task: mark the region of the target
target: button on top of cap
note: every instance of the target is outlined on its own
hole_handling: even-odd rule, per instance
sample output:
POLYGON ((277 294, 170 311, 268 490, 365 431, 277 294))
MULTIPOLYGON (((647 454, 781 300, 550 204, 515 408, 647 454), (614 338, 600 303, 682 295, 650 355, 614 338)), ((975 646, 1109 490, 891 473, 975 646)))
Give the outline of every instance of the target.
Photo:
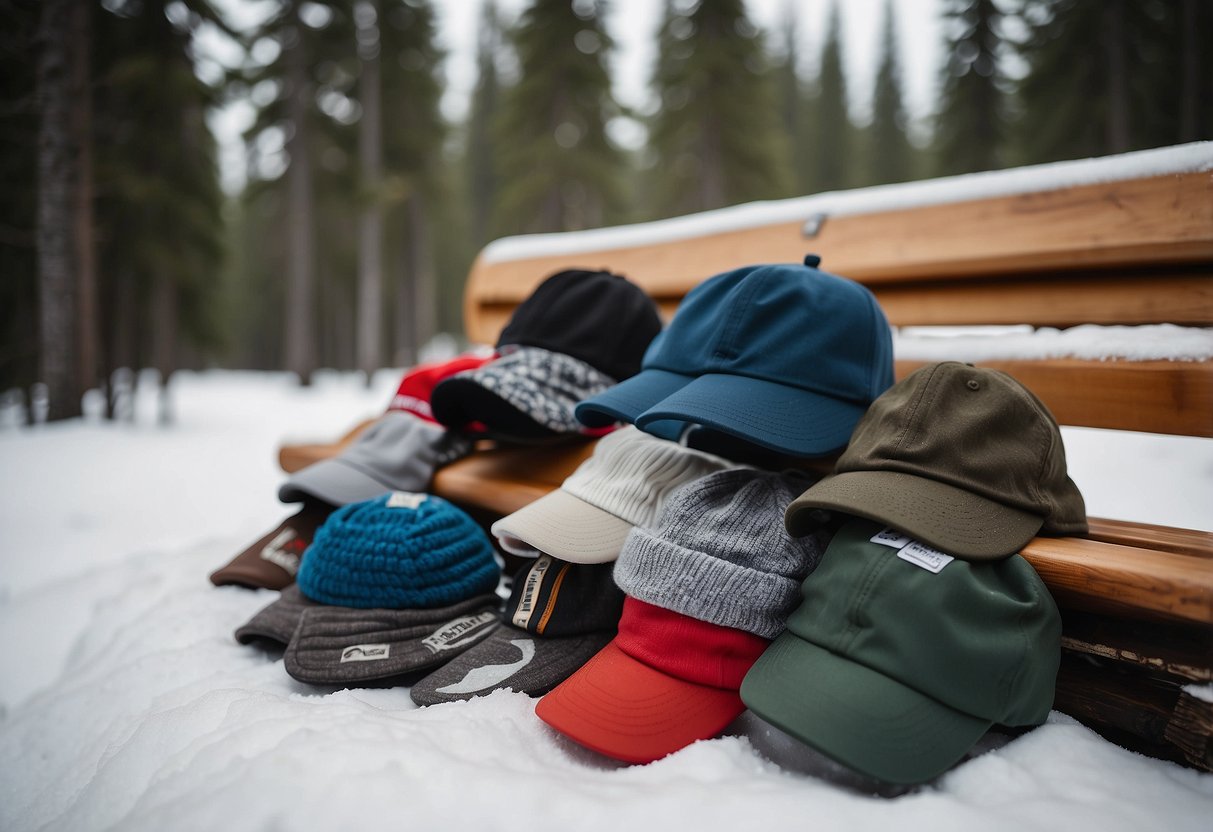
POLYGON ((818 255, 810 253, 805 256, 803 261, 805 266, 816 268, 821 264, 821 257, 818 255))

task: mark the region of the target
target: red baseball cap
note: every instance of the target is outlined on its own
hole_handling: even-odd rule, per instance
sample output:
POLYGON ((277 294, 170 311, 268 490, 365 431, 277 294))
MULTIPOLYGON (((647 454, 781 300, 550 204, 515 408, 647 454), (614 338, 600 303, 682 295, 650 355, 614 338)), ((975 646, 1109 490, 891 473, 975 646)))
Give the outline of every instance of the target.
POLYGON ((478 368, 494 358, 494 354, 481 355, 465 354, 446 361, 418 365, 405 374, 389 406, 387 411, 405 411, 431 422, 437 424, 432 414, 430 403, 432 390, 441 381, 459 372, 478 368))
POLYGON ((553 728, 589 749, 629 763, 649 763, 699 740, 714 737, 746 709, 738 693, 743 677, 769 644, 769 640, 745 631, 711 624, 627 596, 616 637, 591 660, 537 703, 536 714, 553 728))

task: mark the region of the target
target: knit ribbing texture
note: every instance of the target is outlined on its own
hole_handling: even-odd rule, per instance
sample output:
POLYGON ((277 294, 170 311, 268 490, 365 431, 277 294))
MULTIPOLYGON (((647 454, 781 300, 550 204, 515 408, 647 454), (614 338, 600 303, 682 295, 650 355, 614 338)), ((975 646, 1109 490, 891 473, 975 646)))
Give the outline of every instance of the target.
POLYGON ((631 597, 707 622, 743 630, 772 640, 784 630, 786 618, 799 601, 801 582, 819 563, 827 542, 823 534, 794 539, 787 534, 782 519, 784 509, 811 480, 798 473, 777 473, 746 469, 735 469, 714 473, 684 485, 670 496, 652 529, 633 528, 614 568, 615 582, 631 597))
POLYGON ((305 595, 324 604, 360 608, 423 609, 448 605, 496 589, 500 574, 491 545, 483 530, 464 512, 443 499, 430 495, 410 495, 403 505, 390 505, 392 493, 366 501, 347 505, 334 512, 318 530, 297 575, 297 583, 305 595))

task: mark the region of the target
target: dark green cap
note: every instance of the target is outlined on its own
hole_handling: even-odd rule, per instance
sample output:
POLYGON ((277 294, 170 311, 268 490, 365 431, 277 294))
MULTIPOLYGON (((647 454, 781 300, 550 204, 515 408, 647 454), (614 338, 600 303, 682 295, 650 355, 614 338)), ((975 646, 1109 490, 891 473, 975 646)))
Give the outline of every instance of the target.
POLYGON ((943 362, 918 369, 875 400, 855 430, 832 475, 818 482, 790 505, 784 518, 790 534, 797 536, 808 534, 836 511, 884 522, 950 555, 970 559, 1000 558, 1019 551, 1037 534, 1086 534, 1087 524, 1083 497, 1068 475, 1063 442, 1055 419, 1039 399, 1007 373, 955 362, 943 362))
POLYGON ((1033 568, 1018 554, 998 561, 974 562, 953 558, 902 538, 887 545, 870 541, 884 528, 880 524, 853 518, 836 534, 819 566, 802 584, 803 603, 789 617, 786 628, 746 674, 740 692, 743 701, 756 715, 856 771, 892 783, 919 783, 933 778, 955 764, 994 723, 1026 727, 1044 722, 1052 705, 1060 653, 1060 617, 1054 601, 1033 568))

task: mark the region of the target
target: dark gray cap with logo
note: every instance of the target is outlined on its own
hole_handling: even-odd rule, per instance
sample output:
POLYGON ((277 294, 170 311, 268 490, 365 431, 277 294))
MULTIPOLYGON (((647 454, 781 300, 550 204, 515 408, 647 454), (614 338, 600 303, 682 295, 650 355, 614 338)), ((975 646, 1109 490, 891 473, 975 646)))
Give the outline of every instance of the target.
POLYGON ((285 669, 294 679, 312 684, 346 685, 406 677, 445 663, 488 636, 499 625, 498 600, 494 594, 474 597, 445 607, 425 609, 363 609, 323 605, 307 606, 302 610, 284 656, 285 669))
POLYGON ((581 667, 614 637, 622 610, 624 594, 612 581, 612 564, 574 564, 542 554, 517 573, 505 615, 505 623, 483 641, 417 683, 411 689, 412 700, 421 706, 466 699, 507 688, 537 697, 549 691, 581 667))

